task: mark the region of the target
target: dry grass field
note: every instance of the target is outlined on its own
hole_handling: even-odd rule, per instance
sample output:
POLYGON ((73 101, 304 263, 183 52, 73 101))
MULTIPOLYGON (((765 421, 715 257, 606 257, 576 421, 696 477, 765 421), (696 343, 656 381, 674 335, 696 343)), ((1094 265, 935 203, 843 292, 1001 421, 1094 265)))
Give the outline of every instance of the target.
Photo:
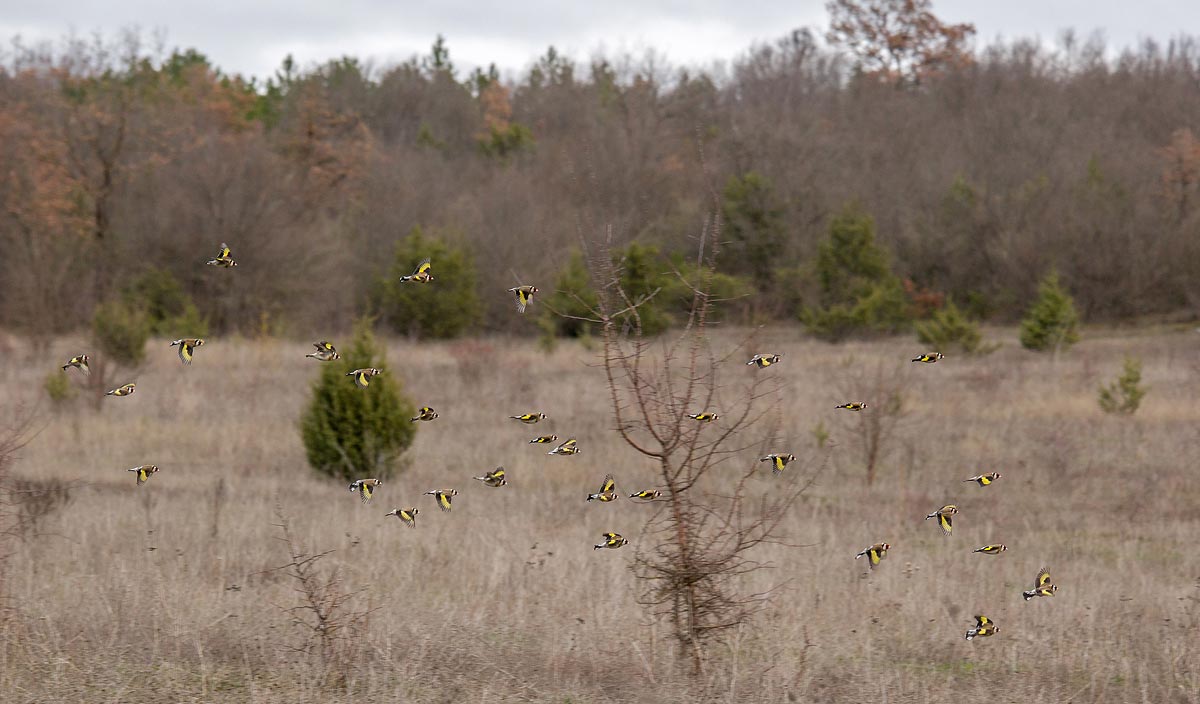
MULTIPOLYGON (((819 473, 786 522, 789 546, 771 545, 760 554, 775 566, 747 577, 747 590, 778 587, 767 608, 713 650, 699 678, 680 664, 668 630, 638 607, 639 584, 628 567, 651 507, 625 499, 601 506, 583 501, 609 470, 625 493, 654 485, 654 469, 617 438, 596 353, 569 343, 546 355, 527 341, 491 340, 419 345, 390 339, 388 361, 415 403, 435 406, 442 418, 422 425, 401 471, 365 506, 340 482, 319 478, 307 466, 296 423, 318 371, 305 343, 212 339, 185 369, 165 341, 154 340, 135 396, 59 412, 48 409, 40 383, 47 367, 74 354, 78 341, 62 340, 42 359, 14 341, 0 364, 3 413, 40 403, 38 428, 13 467, 14 477, 66 485, 70 501, 7 546, 8 617, 0 629, 0 699, 7 703, 90 702, 1024 702, 1200 702, 1200 335, 1190 331, 1129 336, 1097 330, 1060 359, 1020 350, 1010 330, 989 331, 1003 347, 989 356, 910 365, 919 348, 910 338, 834 346, 808 341, 793 329, 761 331, 754 348, 786 353, 784 363, 763 371, 783 380, 776 449, 813 456, 815 426, 822 422, 832 437, 828 458, 776 479, 765 467, 752 483, 752 495, 819 473), (315 563, 319 572, 336 572, 350 611, 374 611, 335 635, 331 665, 300 650, 311 632, 287 613, 303 599, 280 566, 290 561, 276 525, 281 514, 304 551, 330 553, 315 563), (866 487, 851 414, 832 410, 838 402, 870 398, 877 368, 903 387, 906 413, 884 450, 875 486, 866 487), (1142 358, 1149 394, 1134 417, 1106 416, 1096 404, 1096 386, 1116 376, 1126 353, 1142 358), (582 455, 556 458, 525 441, 542 431, 579 438, 582 455), (1059 594, 1026 602, 1020 596, 1043 563, 1052 569, 1059 594), (953 537, 944 537, 925 515, 946 502, 961 506, 953 537), (988 613, 1002 628, 995 638, 963 640, 975 613, 988 613), (873 574, 854 553, 879 540, 894 548, 873 574), (603 530, 621 531, 632 543, 622 550, 591 550, 603 530), (439 513, 424 490, 458 488, 452 514, 439 513), (493 490, 470 478, 503 463, 510 485, 493 490), (415 531, 384 515, 392 507, 419 507, 415 531), (139 489, 126 468, 156 463, 162 471, 139 489), (551 418, 533 429, 506 418, 539 409, 551 418), (960 480, 987 470, 1005 475, 987 489, 960 480), (999 556, 972 555, 971 549, 995 541, 1010 547, 999 556)), ((731 395, 753 370, 744 366, 726 371, 731 395)), ((714 343, 729 349, 741 339, 726 331, 714 343)))

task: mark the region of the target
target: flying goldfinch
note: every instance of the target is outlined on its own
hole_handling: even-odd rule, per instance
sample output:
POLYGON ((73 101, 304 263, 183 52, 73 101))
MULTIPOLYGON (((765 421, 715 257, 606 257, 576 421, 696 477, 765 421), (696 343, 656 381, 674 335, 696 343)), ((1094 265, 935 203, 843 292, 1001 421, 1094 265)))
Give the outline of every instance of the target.
POLYGON ((633 499, 637 499, 645 501, 652 501, 657 499, 661 496, 661 492, 658 490, 643 490, 629 495, 629 498, 633 499))
POLYGON ((207 261, 207 265, 225 268, 234 267, 238 265, 231 255, 231 251, 227 244, 223 243, 222 244, 218 254, 214 259, 207 261))
POLYGON ((548 435, 540 436, 529 441, 530 444, 546 444, 556 442, 559 436, 551 434, 553 435, 548 435))
POLYGON ((425 421, 431 421, 439 417, 439 414, 430 407, 421 407, 418 412, 417 416, 410 419, 410 422, 425 421))
POLYGON ((515 416, 509 416, 510 419, 515 419, 526 424, 534 424, 547 418, 546 414, 542 413, 529 413, 515 416))
POLYGON ((178 355, 182 363, 186 365, 191 364, 195 348, 202 346, 206 342, 202 339, 194 338, 184 338, 173 341, 170 346, 179 346, 178 355))
POLYGON ((763 368, 775 364, 779 363, 781 359, 781 355, 775 354, 755 354, 747 364, 748 365, 755 365, 759 368, 763 368))
POLYGON ((432 490, 425 492, 425 495, 433 495, 438 506, 443 512, 451 512, 451 499, 458 494, 457 490, 442 490, 432 490))
POLYGON ((936 511, 926 516, 926 520, 933 518, 937 518, 939 524, 945 535, 949 536, 952 532, 952 521, 950 517, 960 512, 956 505, 945 505, 936 511))
POLYGON ((474 477, 474 479, 484 482, 488 487, 498 487, 505 486, 507 483, 505 476, 505 470, 503 466, 499 466, 494 471, 486 472, 484 476, 474 477))
POLYGON ((878 543, 866 548, 855 556, 855 560, 864 556, 868 556, 870 568, 874 569, 886 555, 891 546, 887 543, 878 543))
POLYGON ((997 472, 991 472, 993 473, 983 474, 963 480, 963 482, 976 482, 982 487, 988 486, 995 481, 1001 478, 1001 474, 997 472))
POLYGON ((383 370, 375 368, 362 368, 351 371, 345 375, 353 377, 356 384, 361 388, 368 388, 371 378, 376 375, 382 374, 383 370))
POLYGON ((421 283, 427 283, 433 280, 433 276, 430 274, 431 262, 430 258, 425 258, 418 266, 412 275, 405 276, 401 276, 399 281, 403 283, 414 281, 421 283))
POLYGON ((973 553, 981 553, 991 555, 999 554, 1007 550, 1007 547, 1003 544, 989 544, 973 550, 973 553))
POLYGON ((611 473, 606 475, 599 491, 587 496, 587 501, 591 501, 610 502, 619 497, 615 490, 615 479, 611 473))
POLYGON ((937 352, 931 353, 924 353, 912 359, 911 362, 934 363, 944 358, 944 354, 937 352))
POLYGON ((1023 596, 1026 601, 1034 597, 1053 597, 1057 591, 1057 586, 1052 583, 1050 574, 1046 566, 1039 569, 1036 577, 1034 589, 1022 592, 1023 596))
POLYGON ((712 422, 720 418, 719 414, 703 412, 696 414, 689 414, 688 417, 695 420, 703 422, 712 422))
POLYGON ((385 515, 387 516, 396 516, 410 527, 415 528, 415 523, 416 517, 419 512, 417 508, 412 508, 404 509, 396 508, 385 515))
POLYGON ((782 473, 787 465, 796 459, 793 454, 779 454, 773 453, 759 459, 760 462, 771 462, 772 469, 774 474, 778 475, 782 473))
POLYGON ((126 471, 135 472, 137 485, 143 484, 148 480, 150 476, 158 472, 160 468, 156 465, 143 465, 138 467, 132 468, 126 471))
POLYGON ((517 286, 508 290, 516 295, 516 306, 519 313, 524 313, 528 304, 532 301, 533 297, 539 290, 536 286, 517 286))
POLYGON ((993 635, 999 632, 999 627, 988 617, 984 615, 976 615, 976 627, 967 631, 966 636, 966 640, 971 640, 976 637, 985 637, 993 635))
POLYGON ((86 376, 90 376, 89 359, 88 355, 82 354, 71 358, 68 363, 62 366, 62 370, 65 371, 72 367, 78 368, 86 376))
POLYGON ((852 411, 861 411, 867 408, 868 404, 864 402, 851 402, 835 406, 835 409, 844 409, 852 411))
POLYGON ((628 544, 628 540, 624 538, 619 534, 610 532, 602 533, 603 538, 603 542, 594 545, 594 550, 605 549, 616 549, 628 544))
POLYGON ((358 492, 363 503, 368 502, 372 497, 376 489, 383 484, 381 480, 373 478, 355 480, 348 485, 351 492, 358 492))
POLYGON ((106 392, 105 396, 113 396, 120 397, 132 395, 136 389, 136 383, 129 383, 107 392, 106 392))
POLYGON ((307 354, 306 357, 310 357, 318 360, 324 362, 332 361, 340 359, 340 354, 336 350, 333 344, 327 341, 319 341, 312 344, 316 348, 315 352, 307 354))
POLYGON ((551 455, 571 455, 580 454, 581 451, 578 449, 576 439, 572 438, 565 441, 552 450, 547 453, 551 455))

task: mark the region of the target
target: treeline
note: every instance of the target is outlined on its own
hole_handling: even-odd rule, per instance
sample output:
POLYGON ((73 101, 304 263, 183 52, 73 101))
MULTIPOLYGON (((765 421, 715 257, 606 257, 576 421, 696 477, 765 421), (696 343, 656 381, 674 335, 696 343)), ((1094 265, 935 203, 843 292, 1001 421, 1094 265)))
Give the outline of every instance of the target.
POLYGON ((441 37, 426 56, 379 69, 349 57, 302 69, 289 59, 265 82, 228 75, 191 48, 154 58, 131 37, 112 43, 68 43, 58 50, 14 48, 0 74, 0 319, 5 327, 41 337, 85 327, 100 303, 143 298, 162 308, 153 318, 226 331, 319 335, 368 312, 400 332, 439 337, 477 330, 579 334, 574 324, 514 315, 508 287, 535 283, 549 302, 560 287, 581 289, 558 304, 587 299, 579 244, 610 231, 617 248, 641 273, 636 285, 664 288, 661 323, 669 324, 701 231, 721 214, 724 315, 735 320, 800 319, 816 332, 900 328, 952 301, 971 318, 1016 320, 1047 273, 1055 269, 1088 322, 1196 310, 1200 295, 1200 47, 1191 37, 1110 54, 1102 44, 1065 39, 1054 49, 1029 41, 993 44, 924 71, 915 63, 872 69, 867 52, 851 41, 831 47, 803 29, 755 47, 720 72, 668 67, 654 57, 607 57, 580 64, 549 50, 512 82, 492 70, 459 71, 441 37), (393 283, 420 258, 422 248, 433 254, 436 282, 419 293, 393 283), (233 247, 237 270, 203 266, 223 241, 233 247))

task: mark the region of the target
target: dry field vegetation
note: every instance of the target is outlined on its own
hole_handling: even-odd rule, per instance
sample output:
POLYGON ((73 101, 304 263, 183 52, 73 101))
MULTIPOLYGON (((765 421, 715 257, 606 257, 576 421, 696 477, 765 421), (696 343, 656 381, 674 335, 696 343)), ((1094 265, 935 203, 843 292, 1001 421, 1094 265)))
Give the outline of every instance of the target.
MULTIPOLYGON (((134 397, 105 400, 101 410, 48 410, 39 384, 49 361, 69 358, 78 341, 62 340, 44 358, 13 340, 0 368, 5 415, 39 403, 36 431, 12 467, 13 477, 69 487, 69 500, 7 544, 7 618, 0 627, 0 698, 7 702, 546 702, 843 701, 1200 702, 1200 484, 1193 466, 1200 443, 1200 338, 1192 331, 1133 336, 1094 331, 1060 359, 1020 350, 1010 329, 989 331, 1003 346, 990 356, 915 366, 911 338, 830 347, 783 328, 759 332, 754 349, 785 352, 785 363, 759 372, 783 379, 776 442, 762 445, 809 458, 794 474, 776 478, 764 467, 750 494, 818 476, 786 521, 788 545, 765 546, 760 554, 775 566, 748 576, 747 590, 777 588, 767 608, 712 650, 702 676, 689 675, 668 632, 636 603, 640 586, 628 567, 651 507, 623 499, 607 506, 584 503, 608 470, 625 493, 654 485, 654 469, 618 440, 596 352, 569 343, 546 355, 529 342, 498 339, 421 345, 390 339, 388 361, 414 402, 435 406, 443 417, 422 427, 400 473, 365 507, 342 483, 320 478, 307 467, 296 424, 318 370, 304 342, 212 339, 184 369, 165 341, 154 340, 134 397), (285 610, 302 603, 277 526, 282 515, 301 550, 329 553, 312 566, 349 597, 344 611, 367 614, 332 633, 326 657, 303 646, 315 633, 285 610), (866 487, 855 416, 832 408, 889 386, 901 388, 905 414, 882 449, 875 486, 866 487), (1096 386, 1118 373, 1124 354, 1141 357, 1150 393, 1135 417, 1105 416, 1096 405, 1096 386), (525 441, 542 431, 580 438, 581 456, 553 458, 525 441), (1040 565, 1049 564, 1060 590, 1055 598, 1021 600, 1040 565), (946 538, 923 515, 950 501, 961 505, 954 536, 946 538), (1000 623, 1000 635, 967 643, 962 637, 980 611, 1000 623), (879 540, 894 548, 871 575, 854 553, 879 540), (422 492, 439 486, 460 490, 452 515, 441 514, 422 492), (510 486, 491 490, 470 478, 501 463, 509 470, 510 486), (623 533, 632 543, 622 550, 591 550, 606 529, 623 533), (383 515, 396 506, 421 509, 415 531, 383 515), (163 470, 140 489, 125 468, 155 462, 163 470), (813 429, 822 422, 831 435, 826 462, 816 461, 813 429), (533 429, 505 418, 535 408, 552 417, 533 429), (988 470, 1005 478, 986 490, 960 480, 988 470), (985 557, 970 550, 990 542, 1006 542, 1008 553, 985 557)), ((726 394, 734 394, 753 369, 726 369, 726 394)), ((743 337, 726 330, 713 343, 727 351, 743 337)))

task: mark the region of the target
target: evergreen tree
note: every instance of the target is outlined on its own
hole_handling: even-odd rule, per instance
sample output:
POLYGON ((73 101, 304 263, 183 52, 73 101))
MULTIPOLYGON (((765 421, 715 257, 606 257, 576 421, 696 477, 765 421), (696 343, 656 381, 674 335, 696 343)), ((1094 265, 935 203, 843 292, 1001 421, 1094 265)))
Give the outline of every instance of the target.
POLYGON ((1078 326, 1079 318, 1070 295, 1062 286, 1057 271, 1050 271, 1039 284, 1038 298, 1028 311, 1020 326, 1020 342, 1025 348, 1038 351, 1066 349, 1079 340, 1078 326))
POLYGON ((417 428, 409 420, 415 412, 414 404, 402 394, 400 380, 388 372, 384 350, 376 343, 368 318, 356 322, 353 340, 348 349, 341 350, 342 359, 320 364, 320 376, 313 385, 310 403, 300 422, 300 431, 310 466, 319 473, 343 480, 371 477, 386 478, 395 472, 397 459, 413 442, 417 428), (360 388, 346 374, 356 368, 377 367, 384 372, 372 378, 367 388, 360 388))
POLYGON ((812 334, 833 342, 853 334, 867 332, 895 332, 909 324, 911 318, 903 287, 898 277, 892 273, 886 252, 876 244, 873 218, 850 205, 831 221, 828 239, 820 244, 815 266, 821 301, 821 307, 805 307, 800 317, 812 334))
POLYGON ((475 325, 481 317, 481 306, 476 290, 476 273, 472 260, 465 249, 449 245, 442 240, 425 236, 420 227, 414 227, 409 236, 400 242, 387 277, 376 286, 376 299, 385 323, 398 333, 425 338, 443 339, 457 337, 475 325), (431 259, 433 281, 426 283, 413 281, 401 282, 401 277, 411 275, 425 258, 431 259))

